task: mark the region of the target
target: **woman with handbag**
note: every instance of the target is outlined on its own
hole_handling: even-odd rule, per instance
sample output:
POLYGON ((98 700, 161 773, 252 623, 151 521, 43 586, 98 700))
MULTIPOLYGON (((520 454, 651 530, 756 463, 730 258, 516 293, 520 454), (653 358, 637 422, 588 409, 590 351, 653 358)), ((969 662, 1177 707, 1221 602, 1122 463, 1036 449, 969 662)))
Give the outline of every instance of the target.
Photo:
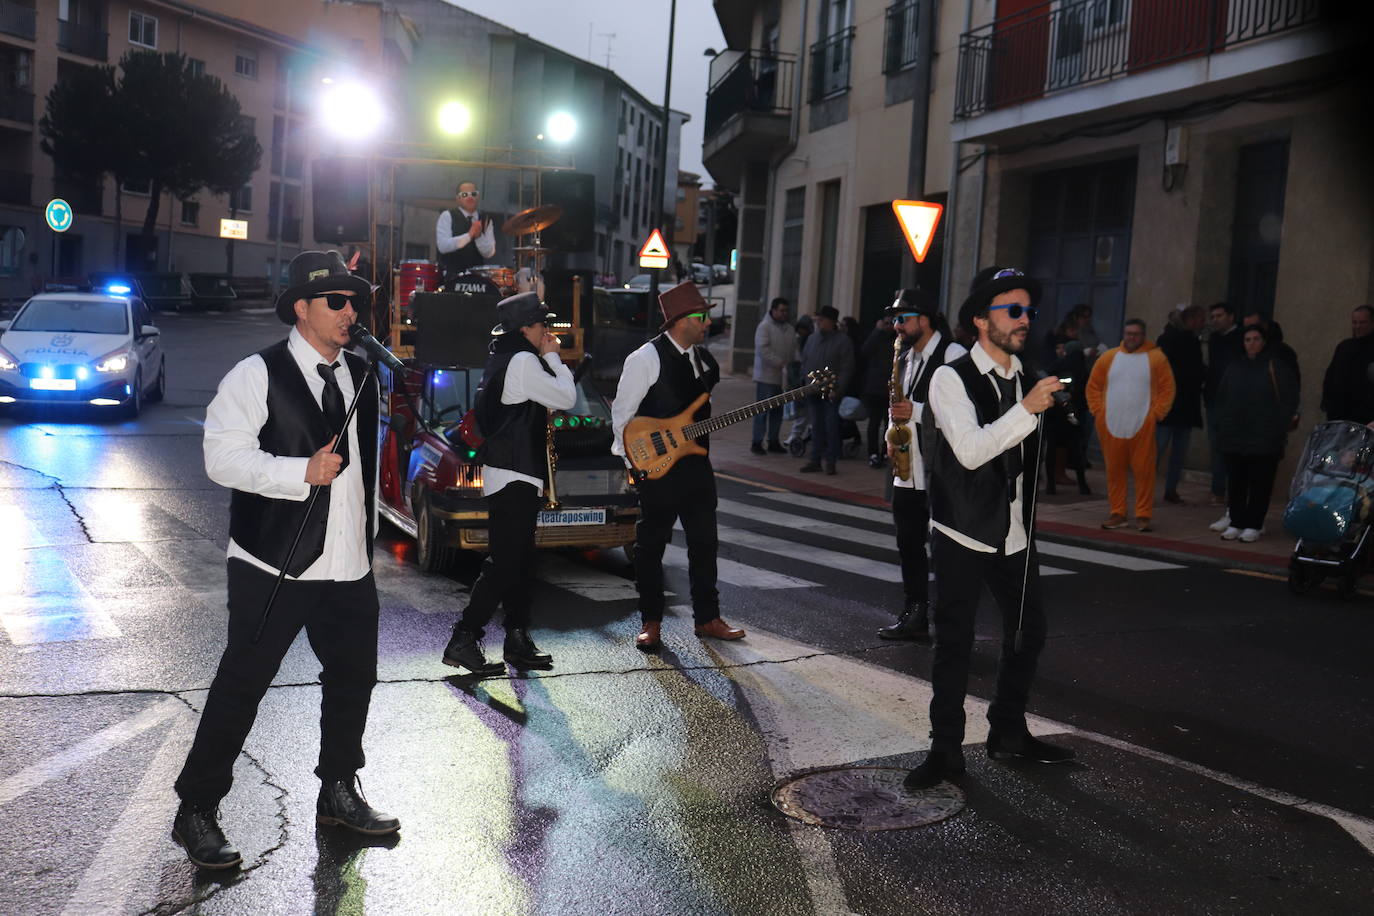
POLYGON ((1228 475, 1229 526, 1220 534, 1223 540, 1257 541, 1260 536, 1269 506, 1276 471, 1289 432, 1296 427, 1299 394, 1297 378, 1287 364, 1274 358, 1268 349, 1266 332, 1254 324, 1245 328, 1242 341, 1244 357, 1230 363, 1219 385, 1215 401, 1218 415, 1217 445, 1224 458, 1228 475))

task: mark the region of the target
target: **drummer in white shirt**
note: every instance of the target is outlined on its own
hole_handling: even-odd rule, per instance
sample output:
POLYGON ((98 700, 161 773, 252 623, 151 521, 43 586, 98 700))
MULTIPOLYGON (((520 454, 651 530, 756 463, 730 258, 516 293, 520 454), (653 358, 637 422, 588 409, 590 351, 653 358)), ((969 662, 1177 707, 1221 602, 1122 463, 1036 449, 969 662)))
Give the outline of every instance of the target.
POLYGON ((438 258, 445 282, 474 268, 489 262, 495 253, 494 227, 490 221, 483 218, 478 209, 480 193, 475 182, 465 181, 458 185, 455 195, 456 206, 441 213, 436 223, 436 246, 439 253, 438 258))

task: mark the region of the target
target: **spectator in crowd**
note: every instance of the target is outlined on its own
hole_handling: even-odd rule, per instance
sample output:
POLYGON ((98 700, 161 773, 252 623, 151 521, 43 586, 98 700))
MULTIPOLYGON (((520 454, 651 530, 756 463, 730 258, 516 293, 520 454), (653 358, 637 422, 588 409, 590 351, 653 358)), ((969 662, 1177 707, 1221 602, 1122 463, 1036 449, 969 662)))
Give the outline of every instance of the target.
POLYGON ((1279 323, 1258 312, 1251 311, 1244 316, 1242 323, 1242 329, 1253 326, 1261 327, 1267 341, 1266 348, 1272 357, 1283 361, 1291 368, 1301 390, 1301 373, 1296 352, 1292 347, 1284 342, 1283 331, 1279 323))
POLYGON ((1045 412, 1044 433, 1046 444, 1046 456, 1051 465, 1046 474, 1046 494, 1055 495, 1057 486, 1071 486, 1075 482, 1068 478, 1067 470, 1072 468, 1076 472, 1078 490, 1081 495, 1090 495, 1091 491, 1086 482, 1085 437, 1085 425, 1089 416, 1085 393, 1088 372, 1084 351, 1077 341, 1061 335, 1055 338, 1054 360, 1050 365, 1050 374, 1062 379, 1072 379, 1064 385, 1070 396, 1069 404, 1065 406, 1057 404, 1045 412))
POLYGON ((1202 426, 1201 394, 1205 378, 1205 368, 1199 334, 1206 321, 1206 313, 1201 305, 1192 303, 1174 316, 1156 342, 1167 358, 1175 380, 1175 395, 1172 408, 1157 427, 1157 450, 1159 455, 1168 454, 1164 497, 1165 502, 1180 505, 1184 503, 1177 490, 1193 430, 1202 426))
MULTIPOLYGON (((756 400, 761 400, 782 394, 788 367, 796 355, 797 343, 796 331, 789 322, 790 303, 783 296, 772 299, 768 313, 758 324, 754 337, 755 356, 752 376, 756 383, 756 400)), ((784 407, 780 406, 754 416, 751 450, 755 455, 765 454, 764 437, 767 434, 767 452, 785 453, 779 437, 784 407)))
POLYGON ((1110 514, 1101 527, 1107 530, 1127 527, 1127 475, 1134 476, 1136 528, 1141 531, 1151 531, 1156 464, 1156 424, 1170 411, 1176 386, 1165 354, 1147 339, 1145 322, 1134 317, 1124 323, 1122 345, 1106 352, 1095 364, 1091 372, 1086 392, 1089 408, 1094 415, 1106 465, 1110 514))
POLYGON ((815 314, 815 332, 807 339, 803 353, 801 370, 803 375, 827 367, 835 376, 835 389, 829 397, 808 396, 812 437, 810 461, 800 469, 804 472, 817 472, 823 470, 828 475, 834 475, 840 451, 840 420, 838 410, 838 401, 851 382, 854 374, 854 348, 851 339, 839 329, 839 313, 833 306, 824 306, 815 314))
MULTIPOLYGON (((809 411, 805 403, 792 402, 785 406, 784 417, 791 420, 789 434, 783 445, 795 456, 801 455, 810 436, 810 426, 809 411)), ((792 361, 788 363, 786 379, 786 390, 792 390, 802 386, 801 357, 806 342, 810 335, 814 333, 814 324, 811 315, 800 315, 795 323, 796 347, 792 361)))
MULTIPOLYGON (((1203 395, 1206 408, 1206 419, 1211 455, 1211 504, 1217 506, 1227 506, 1227 467, 1217 443, 1215 397, 1221 381, 1230 363, 1241 355, 1241 334, 1237 325, 1234 308, 1228 302, 1217 302, 1209 308, 1211 331, 1207 339, 1207 365, 1203 395)), ((1229 526, 1228 516, 1224 515, 1211 526, 1219 531, 1229 526)))
MULTIPOLYGON (((852 342, 854 354, 854 372, 848 388, 842 395, 861 401, 865 370, 865 362, 863 358, 863 348, 864 338, 857 320, 852 316, 844 316, 841 321, 841 328, 852 342)), ((856 420, 847 418, 842 413, 841 422, 841 438, 844 454, 858 454, 862 448, 863 440, 856 420), (849 442, 853 442, 853 452, 848 449, 849 442)))
POLYGON ((1366 304, 1356 307, 1351 314, 1351 336, 1337 345, 1324 377, 1321 406, 1330 421, 1343 420, 1364 424, 1374 421, 1374 306, 1366 304))
POLYGON ((861 350, 862 374, 861 397, 868 415, 867 428, 868 463, 871 468, 884 467, 886 447, 884 422, 889 406, 892 352, 896 335, 890 318, 880 317, 865 341, 861 350))
POLYGON ((1228 514, 1230 523, 1221 533, 1222 539, 1254 542, 1261 536, 1278 465, 1288 434, 1297 421, 1299 382, 1286 361, 1269 353, 1264 329, 1257 324, 1243 329, 1243 356, 1231 361, 1216 391, 1217 442, 1226 461, 1228 477, 1228 514))

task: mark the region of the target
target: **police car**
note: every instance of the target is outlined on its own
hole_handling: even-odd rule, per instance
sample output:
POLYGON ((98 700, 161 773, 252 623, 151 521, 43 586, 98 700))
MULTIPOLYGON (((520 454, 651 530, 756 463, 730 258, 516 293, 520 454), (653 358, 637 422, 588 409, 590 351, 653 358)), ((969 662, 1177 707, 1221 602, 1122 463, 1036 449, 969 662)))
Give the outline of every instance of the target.
POLYGON ((11 321, 0 321, 0 404, 61 402, 119 409, 128 417, 136 417, 145 401, 160 401, 165 393, 165 358, 150 309, 125 286, 112 285, 97 293, 45 293, 30 298, 11 321))

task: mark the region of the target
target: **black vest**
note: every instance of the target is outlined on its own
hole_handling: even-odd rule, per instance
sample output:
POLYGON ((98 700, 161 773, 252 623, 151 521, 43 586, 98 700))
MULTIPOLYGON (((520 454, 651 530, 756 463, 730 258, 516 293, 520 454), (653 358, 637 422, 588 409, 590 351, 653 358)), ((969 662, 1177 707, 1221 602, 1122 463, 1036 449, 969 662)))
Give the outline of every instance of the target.
POLYGON ((513 405, 505 404, 501 401, 510 360, 519 352, 534 354, 544 372, 551 376, 553 372, 538 355, 538 351, 518 332, 510 332, 494 339, 475 400, 476 419, 485 438, 478 458, 485 465, 512 471, 547 482, 547 408, 531 399, 513 405))
MULTIPOLYGON (((1010 524, 1008 492, 1009 480, 1004 454, 970 471, 961 464, 936 424, 928 401, 922 428, 931 432, 929 499, 932 520, 1000 551, 1004 546, 1010 524)), ((991 381, 979 371, 969 353, 947 364, 958 374, 973 405, 979 426, 987 426, 1002 415, 997 391, 991 381)), ((1038 429, 1021 442, 1023 461, 1023 524, 1030 538, 1030 510, 1035 497, 1032 488, 1040 458, 1040 437, 1038 429)), ((1024 377, 1020 377, 1023 393, 1025 389, 1024 377)))
MULTIPOLYGON (((285 339, 259 352, 268 371, 267 418, 258 435, 259 448, 278 457, 310 457, 334 436, 285 339)), ((235 489, 231 494, 230 535, 235 542, 253 556, 271 567, 280 568, 304 516, 310 500, 296 501, 271 498, 235 489)), ((375 376, 369 374, 354 417, 359 453, 350 460, 361 461, 367 526, 365 536, 369 559, 373 548, 375 475, 377 458, 378 398, 375 376)), ((286 573, 297 578, 323 554, 332 487, 325 486, 319 494, 286 573)), ((362 383, 366 365, 362 359, 341 351, 352 376, 355 392, 362 383)))
MULTIPOLYGON (((438 262, 445 276, 460 274, 483 263, 484 259, 477 247, 477 240, 474 238, 465 246, 452 252, 439 253, 438 262)), ((460 209, 456 207, 448 211, 451 219, 451 234, 456 237, 467 233, 471 224, 471 219, 460 209)))
MULTIPOLYGON (((665 331, 649 342, 657 352, 660 364, 658 379, 649 388, 636 411, 636 415, 663 418, 673 417, 685 410, 701 394, 710 392, 720 380, 719 364, 705 347, 693 347, 685 359, 665 331), (688 360, 695 355, 701 359, 701 376, 696 376, 688 360)), ((704 420, 712 414, 709 397, 692 417, 696 421, 704 420)), ((695 441, 709 449, 709 436, 704 435, 695 441)))

